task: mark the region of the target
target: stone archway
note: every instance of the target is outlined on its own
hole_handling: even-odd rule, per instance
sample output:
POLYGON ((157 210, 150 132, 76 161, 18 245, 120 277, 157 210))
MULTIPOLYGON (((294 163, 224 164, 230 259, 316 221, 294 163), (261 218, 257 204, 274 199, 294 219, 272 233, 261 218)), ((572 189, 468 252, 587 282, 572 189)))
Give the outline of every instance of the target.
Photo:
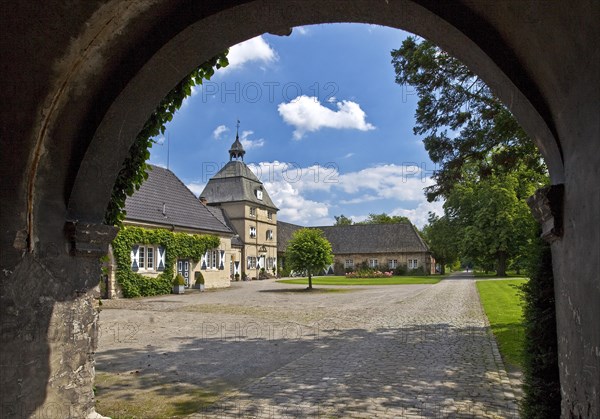
POLYGON ((1 18, 6 35, 2 37, 3 90, 6 94, 2 115, 2 270, 2 405, 9 415, 26 416, 33 412, 64 412, 80 418, 92 409, 93 358, 95 313, 90 292, 99 273, 98 259, 115 231, 101 223, 115 177, 133 139, 156 104, 193 67, 228 46, 265 32, 286 34, 292 26, 332 22, 374 23, 404 29, 432 40, 466 63, 491 86, 538 144, 550 168, 553 184, 564 184, 564 207, 559 200, 555 213, 557 226, 563 221, 564 235, 553 244, 564 415, 597 416, 600 367, 600 329, 593 324, 600 316, 600 284, 597 279, 599 243, 598 212, 600 191, 596 181, 600 166, 595 145, 598 138, 599 5, 591 1, 572 6, 556 2, 477 2, 465 4, 422 0, 317 0, 200 2, 189 0, 97 1, 74 5, 65 0, 48 0, 43 10, 17 1, 1 18))

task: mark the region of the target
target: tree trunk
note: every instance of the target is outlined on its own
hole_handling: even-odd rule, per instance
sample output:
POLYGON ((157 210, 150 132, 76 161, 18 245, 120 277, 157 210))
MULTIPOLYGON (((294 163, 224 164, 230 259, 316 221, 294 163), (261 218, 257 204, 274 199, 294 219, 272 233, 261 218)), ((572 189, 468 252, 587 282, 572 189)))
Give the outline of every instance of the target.
POLYGON ((445 263, 440 263, 440 274, 443 275, 445 274, 445 263))
POLYGON ((497 255, 497 264, 498 262, 497 271, 497 276, 500 277, 506 277, 506 270, 507 256, 506 252, 502 251, 499 251, 497 255))
POLYGON ((311 273, 309 270, 308 275, 308 283, 309 283, 308 288, 310 291, 313 287, 312 286, 312 280, 311 273))

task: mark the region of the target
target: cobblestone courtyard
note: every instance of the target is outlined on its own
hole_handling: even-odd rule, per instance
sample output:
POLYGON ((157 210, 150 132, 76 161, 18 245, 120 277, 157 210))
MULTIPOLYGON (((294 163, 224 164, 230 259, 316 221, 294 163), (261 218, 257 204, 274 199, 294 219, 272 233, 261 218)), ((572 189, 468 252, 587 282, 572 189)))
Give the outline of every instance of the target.
POLYGON ((342 292, 310 293, 291 292, 304 287, 265 281, 235 283, 231 289, 178 296, 173 295, 137 300, 113 300, 105 302, 100 317, 100 335, 96 369, 99 374, 133 374, 164 382, 182 383, 218 392, 216 400, 190 417, 408 417, 517 417, 517 408, 514 393, 481 307, 474 281, 463 273, 433 285, 412 285, 365 287, 340 287, 342 292))

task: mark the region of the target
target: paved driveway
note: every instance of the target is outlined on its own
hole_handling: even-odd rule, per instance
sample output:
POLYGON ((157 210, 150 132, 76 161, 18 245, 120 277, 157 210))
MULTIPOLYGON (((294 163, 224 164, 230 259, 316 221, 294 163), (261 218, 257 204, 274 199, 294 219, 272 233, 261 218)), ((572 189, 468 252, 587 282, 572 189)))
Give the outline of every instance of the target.
POLYGON ((327 293, 297 293, 288 291, 304 287, 265 281, 235 283, 232 289, 181 296, 166 296, 140 300, 113 300, 105 303, 101 315, 97 371, 112 373, 134 370, 140 374, 155 374, 166 380, 189 383, 204 388, 227 389, 218 401, 192 417, 517 417, 515 397, 481 307, 473 279, 466 275, 456 275, 435 285, 414 285, 340 288, 345 292, 327 293))

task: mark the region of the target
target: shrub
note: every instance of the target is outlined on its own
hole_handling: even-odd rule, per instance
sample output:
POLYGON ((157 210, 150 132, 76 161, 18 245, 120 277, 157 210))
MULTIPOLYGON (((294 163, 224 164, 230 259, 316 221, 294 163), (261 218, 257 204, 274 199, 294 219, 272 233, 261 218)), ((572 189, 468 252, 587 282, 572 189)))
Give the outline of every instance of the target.
POLYGON ((337 275, 343 275, 348 272, 344 267, 344 265, 343 263, 338 261, 334 263, 334 274, 337 275))
POLYGON ((423 267, 421 266, 416 268, 415 268, 408 271, 408 275, 415 276, 421 276, 425 275, 425 272, 423 267))
POLYGON ((195 273, 195 285, 197 285, 204 284, 205 282, 202 272, 198 271, 196 272, 195 273))
POLYGON ((176 286, 183 286, 185 285, 185 281, 183 276, 180 274, 179 274, 174 278, 173 283, 173 285, 176 286))
POLYGON ((530 280, 523 286, 525 338, 523 357, 523 386, 524 396, 521 402, 521 416, 528 418, 559 418, 561 409, 561 398, 559 376, 554 289, 554 283, 550 245, 538 238, 534 246, 534 250, 528 270, 530 275, 530 280))
POLYGON ((406 275, 407 271, 407 269, 406 265, 398 265, 394 270, 394 275, 397 276, 401 276, 406 275))
POLYGON ((234 276, 235 281, 239 281, 240 279, 240 274, 238 273, 237 272, 234 276))

